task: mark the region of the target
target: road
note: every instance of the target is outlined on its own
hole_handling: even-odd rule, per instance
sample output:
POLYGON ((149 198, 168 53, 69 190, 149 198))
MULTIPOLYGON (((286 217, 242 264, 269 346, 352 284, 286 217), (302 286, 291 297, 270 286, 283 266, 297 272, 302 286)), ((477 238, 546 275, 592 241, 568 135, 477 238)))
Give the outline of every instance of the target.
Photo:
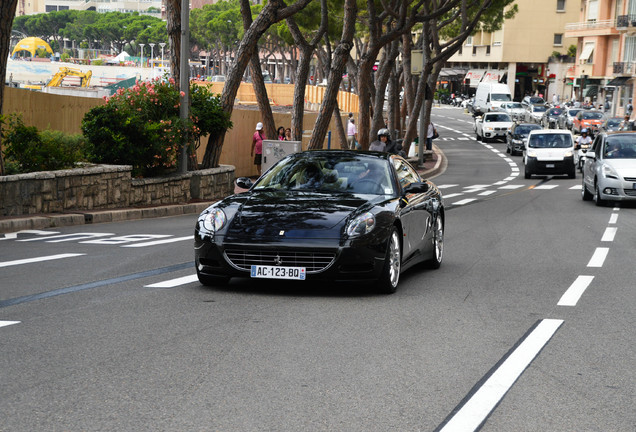
POLYGON ((413 269, 403 274, 396 295, 372 295, 365 286, 238 280, 221 289, 204 288, 194 278, 192 238, 195 215, 71 227, 3 236, 0 244, 0 431, 96 431, 100 430, 179 431, 626 431, 636 431, 636 376, 635 295, 633 273, 636 215, 633 207, 597 207, 580 199, 581 178, 543 177, 523 180, 521 157, 505 155, 505 143, 482 144, 474 139, 471 117, 458 108, 434 108, 433 118, 441 136, 437 143, 448 158, 448 169, 433 180, 443 191, 447 214, 444 263, 439 270, 413 269))

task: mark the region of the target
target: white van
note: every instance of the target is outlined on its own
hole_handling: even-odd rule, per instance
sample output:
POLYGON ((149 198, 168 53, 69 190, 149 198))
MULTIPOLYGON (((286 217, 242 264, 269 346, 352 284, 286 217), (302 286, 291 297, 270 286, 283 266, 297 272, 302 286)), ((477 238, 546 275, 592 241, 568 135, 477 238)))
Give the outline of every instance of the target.
POLYGON ((473 106, 473 112, 477 115, 496 110, 500 107, 502 103, 513 101, 510 90, 507 84, 493 83, 479 83, 476 91, 475 100, 473 106))

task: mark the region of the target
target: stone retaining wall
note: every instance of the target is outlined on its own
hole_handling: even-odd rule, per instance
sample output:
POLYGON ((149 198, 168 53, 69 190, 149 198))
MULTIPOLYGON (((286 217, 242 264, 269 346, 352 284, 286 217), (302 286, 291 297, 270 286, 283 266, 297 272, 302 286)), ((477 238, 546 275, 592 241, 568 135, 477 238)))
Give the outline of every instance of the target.
POLYGON ((131 177, 132 166, 99 165, 75 169, 23 174, 0 177, 0 216, 20 216, 44 213, 58 213, 74 211, 102 210, 120 208, 179 204, 183 204, 196 200, 211 200, 224 197, 234 193, 234 166, 222 165, 217 168, 187 172, 186 174, 175 174, 164 177, 137 179, 131 177))

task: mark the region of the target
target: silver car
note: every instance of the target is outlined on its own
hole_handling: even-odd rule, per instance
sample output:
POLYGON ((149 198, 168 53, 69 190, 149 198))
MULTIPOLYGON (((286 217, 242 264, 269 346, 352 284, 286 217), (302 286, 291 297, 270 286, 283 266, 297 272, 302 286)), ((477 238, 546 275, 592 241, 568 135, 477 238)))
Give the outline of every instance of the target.
POLYGON ((508 113, 513 120, 514 121, 523 121, 525 117, 525 110, 521 103, 517 102, 506 102, 501 104, 499 110, 508 113))
POLYGON ((562 129, 572 129, 573 124, 573 120, 577 113, 583 109, 580 108, 569 108, 564 110, 564 111, 559 117, 558 123, 558 127, 562 129))
POLYGON ((591 148, 586 154, 583 168, 582 199, 587 200, 593 199, 597 205, 601 206, 610 201, 636 201, 636 132, 603 132, 596 137, 591 148))
POLYGON ((542 118, 547 109, 544 105, 530 105, 526 108, 525 117, 525 122, 530 123, 535 123, 540 124, 542 118))

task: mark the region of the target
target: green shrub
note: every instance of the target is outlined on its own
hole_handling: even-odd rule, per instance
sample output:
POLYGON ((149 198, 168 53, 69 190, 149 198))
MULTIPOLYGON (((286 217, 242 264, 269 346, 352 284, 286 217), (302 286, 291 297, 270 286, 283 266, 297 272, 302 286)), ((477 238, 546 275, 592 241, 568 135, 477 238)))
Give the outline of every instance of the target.
POLYGON ((47 130, 40 132, 34 126, 26 126, 20 115, 12 115, 7 118, 2 130, 4 154, 6 158, 6 170, 7 174, 66 169, 74 167, 77 162, 86 161, 85 151, 85 139, 80 135, 68 135, 58 131, 47 130))
POLYGON ((191 98, 191 118, 185 122, 179 117, 180 95, 174 84, 174 79, 166 81, 156 80, 148 82, 139 82, 131 89, 120 89, 110 98, 106 98, 107 104, 92 109, 86 114, 82 122, 82 131, 88 142, 88 150, 93 162, 132 165, 134 176, 147 176, 160 175, 176 168, 178 156, 183 144, 183 136, 187 131, 190 145, 198 142, 202 136, 232 127, 229 115, 221 109, 220 97, 212 95, 206 87, 192 85, 190 90, 191 98))

